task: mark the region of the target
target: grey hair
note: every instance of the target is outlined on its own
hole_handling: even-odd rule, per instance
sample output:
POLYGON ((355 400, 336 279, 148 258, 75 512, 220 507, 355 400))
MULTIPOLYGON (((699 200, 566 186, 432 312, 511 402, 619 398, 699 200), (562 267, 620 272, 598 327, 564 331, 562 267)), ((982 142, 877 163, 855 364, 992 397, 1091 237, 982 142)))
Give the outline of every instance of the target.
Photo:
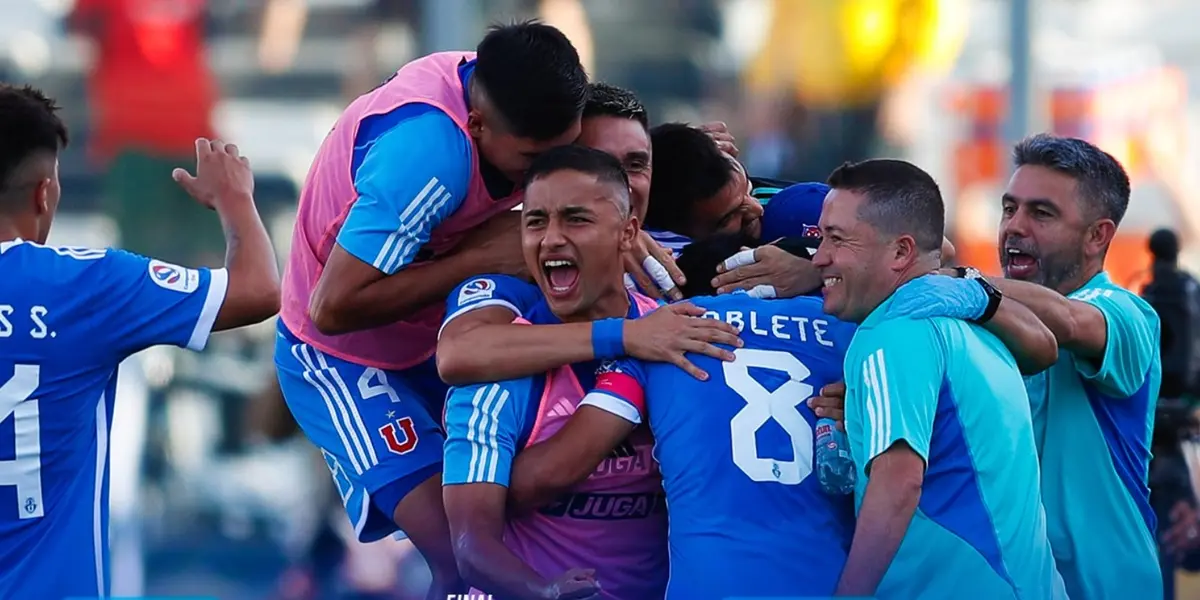
POLYGON ((1131 188, 1129 177, 1120 163, 1112 156, 1085 140, 1042 133, 1027 137, 1013 147, 1013 166, 1040 166, 1068 176, 1077 181, 1077 194, 1086 211, 1098 217, 1110 219, 1118 226, 1125 215, 1129 203, 1131 188))

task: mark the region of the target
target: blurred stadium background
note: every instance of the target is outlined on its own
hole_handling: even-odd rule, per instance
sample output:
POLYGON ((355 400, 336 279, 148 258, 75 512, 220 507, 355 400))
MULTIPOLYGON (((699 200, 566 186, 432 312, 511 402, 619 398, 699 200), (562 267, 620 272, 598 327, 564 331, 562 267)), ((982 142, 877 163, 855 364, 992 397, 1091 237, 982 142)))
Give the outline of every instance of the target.
MULTIPOLYGON (((256 167, 258 201, 282 256, 287 250, 297 190, 320 141, 346 102, 416 55, 435 50, 472 48, 488 22, 538 16, 569 33, 596 79, 631 88, 643 98, 655 122, 725 120, 737 137, 750 174, 799 180, 821 179, 841 161, 889 154, 914 160, 939 178, 952 215, 950 234, 965 261, 994 270, 999 192, 1008 174, 1006 147, 1022 133, 1043 130, 1086 137, 1121 158, 1135 179, 1133 204, 1108 267, 1120 281, 1135 286, 1147 273, 1146 235, 1153 227, 1173 225, 1189 244, 1185 263, 1200 267, 1200 172, 1195 169, 1200 71, 1200 2, 1187 0, 350 0, 0 0, 0 79, 39 85, 61 102, 74 139, 62 162, 64 208, 51 241, 71 245, 120 245, 186 262, 220 261, 216 221, 172 194, 169 166, 189 160, 187 139, 213 131, 240 146, 256 167)), ((203 355, 153 349, 125 368, 112 440, 114 596, 199 594, 231 600, 272 597, 418 598, 427 580, 405 542, 345 545, 346 526, 319 455, 293 432, 275 385, 268 326, 216 336, 203 355)))

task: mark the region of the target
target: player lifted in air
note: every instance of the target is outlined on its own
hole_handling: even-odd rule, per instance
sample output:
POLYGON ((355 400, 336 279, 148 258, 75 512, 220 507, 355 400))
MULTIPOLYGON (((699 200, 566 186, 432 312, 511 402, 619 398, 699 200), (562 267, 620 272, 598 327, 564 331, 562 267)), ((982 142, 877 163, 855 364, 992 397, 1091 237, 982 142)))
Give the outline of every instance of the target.
POLYGON ((60 200, 57 156, 69 139, 54 102, 35 90, 0 84, 0 274, 0 458, 0 598, 108 597, 108 455, 118 365, 129 356, 152 345, 168 344, 200 351, 212 332, 256 323, 273 315, 278 307, 278 272, 272 247, 253 203, 253 179, 248 163, 231 144, 198 139, 196 177, 177 169, 175 179, 199 202, 218 211, 228 246, 225 269, 185 268, 117 250, 44 246, 60 200))

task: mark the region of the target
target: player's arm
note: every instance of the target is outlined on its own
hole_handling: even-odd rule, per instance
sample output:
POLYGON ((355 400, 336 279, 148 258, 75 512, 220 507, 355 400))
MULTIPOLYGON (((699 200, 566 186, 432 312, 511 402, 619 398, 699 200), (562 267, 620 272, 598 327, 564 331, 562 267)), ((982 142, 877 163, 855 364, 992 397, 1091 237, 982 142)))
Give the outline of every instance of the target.
POLYGON ((414 266, 418 251, 430 240, 433 229, 457 210, 468 192, 472 156, 468 139, 446 114, 428 108, 389 129, 373 142, 355 176, 355 187, 359 195, 348 214, 316 286, 309 307, 310 316, 319 330, 329 335, 365 329, 397 321, 430 304, 443 299, 459 283, 473 274, 490 271, 484 253, 458 252, 414 266))
POLYGON ((488 593, 505 598, 544 598, 550 583, 513 554, 503 543, 507 489, 510 470, 520 431, 519 404, 527 401, 531 391, 526 380, 453 388, 447 401, 446 416, 446 440, 444 448, 443 499, 450 529, 453 547, 459 571, 469 584, 488 593))
POLYGON ((1058 361, 1058 343, 1052 331, 1027 307, 1015 300, 1005 297, 1001 301, 994 316, 983 326, 1001 341, 1013 355, 1019 369, 1023 375, 1032 375, 1045 370, 1058 361))
POLYGON ((182 187, 199 202, 216 210, 225 232, 227 250, 225 269, 192 269, 117 250, 109 250, 99 258, 93 271, 99 298, 95 301, 96 311, 105 325, 95 334, 109 339, 95 341, 94 348, 115 348, 117 360, 153 345, 166 344, 197 350, 204 349, 211 332, 260 322, 277 313, 279 305, 279 277, 274 252, 252 198, 253 178, 247 161, 239 156, 235 146, 201 139, 197 141, 197 173, 195 178, 178 168, 173 175, 182 187))
POLYGON ((514 464, 509 492, 509 511, 518 514, 538 509, 586 479, 642 421, 644 413, 643 371, 636 361, 627 359, 602 367, 594 389, 586 395, 577 411, 558 432, 546 440, 527 448, 519 454, 514 464))
POLYGON ((850 551, 837 591, 838 596, 872 596, 890 565, 906 533, 919 502, 939 394, 945 374, 945 353, 929 321, 888 321, 870 330, 859 329, 852 358, 847 360, 847 429, 854 455, 864 461, 868 480, 850 551))
POLYGON ((991 279, 1001 292, 1027 306, 1054 334, 1061 349, 1071 351, 1076 360, 1076 367, 1083 376, 1094 381, 1116 396, 1122 398, 1132 396, 1140 388, 1151 365, 1159 337, 1158 326, 1137 306, 1131 295, 1119 290, 1102 288, 1082 290, 1067 298, 1045 287, 1025 282, 997 279, 991 279))
POLYGON ((740 348, 741 342, 736 328, 720 320, 699 318, 705 313, 703 309, 686 302, 662 307, 637 320, 624 319, 618 328, 613 323, 593 322, 544 325, 522 325, 512 323, 517 315, 507 307, 489 306, 447 320, 442 329, 437 350, 437 364, 441 378, 450 384, 527 376, 570 364, 598 359, 612 359, 624 355, 655 362, 670 362, 703 381, 708 376, 684 356, 688 351, 727 361, 733 361, 732 353, 716 345, 720 343, 740 348))

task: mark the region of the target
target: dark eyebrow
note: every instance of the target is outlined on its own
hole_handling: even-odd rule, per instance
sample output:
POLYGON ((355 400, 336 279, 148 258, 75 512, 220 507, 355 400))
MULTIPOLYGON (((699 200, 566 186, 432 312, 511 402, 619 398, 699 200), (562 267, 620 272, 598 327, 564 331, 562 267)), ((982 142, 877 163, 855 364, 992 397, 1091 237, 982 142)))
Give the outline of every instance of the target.
POLYGON ((650 161, 650 156, 649 152, 643 151, 632 151, 625 154, 625 160, 631 160, 636 159, 646 161, 650 161))
POLYGON ((541 209, 530 209, 523 212, 523 218, 536 217, 545 217, 549 214, 545 210, 541 209))
POLYGON ((1023 200, 1005 192, 1002 196, 1002 202, 1009 202, 1027 205, 1033 208, 1039 208, 1051 211, 1057 213, 1059 209, 1056 204, 1047 198, 1031 198, 1023 200))
POLYGON ((569 205, 558 211, 565 216, 591 215, 593 211, 584 206, 576 205, 569 205))

